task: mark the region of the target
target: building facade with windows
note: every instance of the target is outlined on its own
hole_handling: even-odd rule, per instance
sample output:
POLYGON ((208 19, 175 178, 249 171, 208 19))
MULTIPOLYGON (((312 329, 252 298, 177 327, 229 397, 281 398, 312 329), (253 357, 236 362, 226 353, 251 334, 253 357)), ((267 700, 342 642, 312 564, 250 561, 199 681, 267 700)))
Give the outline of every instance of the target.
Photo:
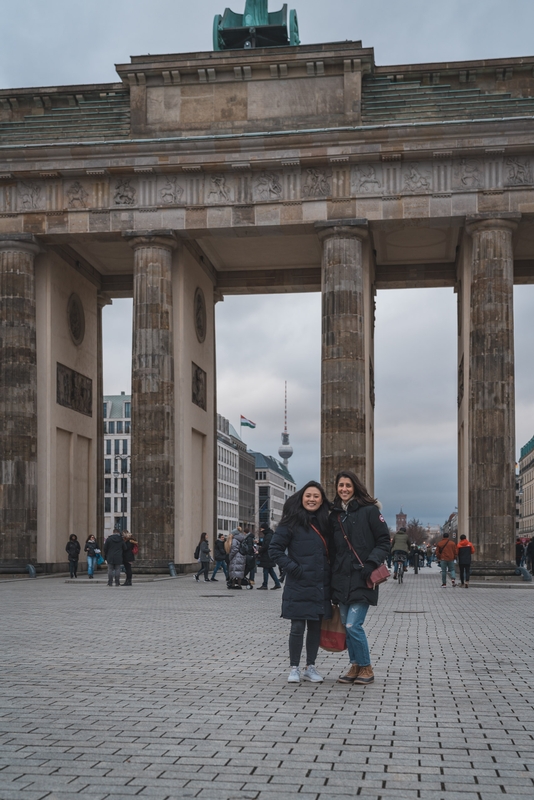
POLYGON ((231 433, 229 421, 218 413, 217 418, 217 534, 222 533, 227 534, 238 526, 239 516, 239 450, 235 438, 231 433))
POLYGON ((104 406, 103 410, 104 424, 104 537, 108 537, 116 526, 121 530, 129 530, 131 519, 131 397, 123 392, 119 395, 104 395, 104 406))
POLYGON ((517 494, 519 503, 516 502, 516 514, 519 510, 519 527, 516 531, 516 535, 522 537, 530 537, 534 536, 534 437, 521 448, 519 464, 519 473, 518 480, 519 484, 517 494))
POLYGON ((296 490, 296 484, 286 466, 272 456, 266 456, 257 452, 253 452, 256 472, 255 476, 256 498, 256 514, 257 530, 264 523, 274 530, 281 520, 284 503, 296 490))

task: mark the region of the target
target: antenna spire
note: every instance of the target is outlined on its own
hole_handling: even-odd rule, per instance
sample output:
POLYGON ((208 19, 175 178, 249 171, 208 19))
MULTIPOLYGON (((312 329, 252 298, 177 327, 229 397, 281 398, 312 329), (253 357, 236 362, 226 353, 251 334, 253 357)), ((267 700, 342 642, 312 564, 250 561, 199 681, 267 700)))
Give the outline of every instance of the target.
POLYGON ((287 428, 287 381, 285 381, 285 399, 284 422, 284 431, 281 435, 282 440, 282 444, 279 449, 279 455, 283 462, 284 466, 288 467, 288 459, 292 456, 294 452, 289 440, 289 434, 287 428))

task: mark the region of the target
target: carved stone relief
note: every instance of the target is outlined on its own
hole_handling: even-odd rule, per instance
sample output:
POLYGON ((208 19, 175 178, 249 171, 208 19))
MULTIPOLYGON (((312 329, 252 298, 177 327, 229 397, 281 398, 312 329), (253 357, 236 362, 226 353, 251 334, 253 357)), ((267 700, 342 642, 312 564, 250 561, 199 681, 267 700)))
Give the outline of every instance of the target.
POLYGON ((258 179, 255 185, 256 193, 260 200, 277 200, 281 199, 283 191, 282 183, 278 174, 270 172, 263 172, 258 179))
POLYGON ((87 208, 87 201, 89 196, 82 185, 78 180, 71 184, 71 185, 67 191, 68 205, 69 209, 83 209, 87 208))
POLYGON ((431 174, 425 170, 418 164, 409 165, 403 176, 404 189, 410 192, 428 192, 431 188, 431 174))
POLYGON ((531 163, 530 159, 522 159, 516 156, 507 158, 505 164, 507 171, 505 180, 505 184, 514 186, 529 185, 533 183, 532 163, 531 163))
POLYGON ((130 179, 120 179, 115 187, 114 200, 115 204, 121 206, 130 206, 135 204, 137 192, 135 187, 131 183, 130 179))
POLYGON ((208 195, 208 202, 215 203, 222 203, 231 202, 232 196, 231 188, 227 184, 225 175, 216 175, 211 178, 211 189, 208 195))
POLYGON ((382 182, 376 170, 380 169, 370 165, 362 165, 355 168, 354 173, 354 185, 356 192, 363 192, 368 193, 373 192, 380 193, 382 189, 382 182))
POLYGON ((205 299, 202 289, 199 286, 196 290, 194 300, 194 315, 195 329, 198 341, 201 343, 205 342, 207 327, 207 319, 205 299))
POLYGON ((24 182, 24 181, 19 184, 19 193, 20 203, 23 210, 36 210, 43 207, 43 200, 42 185, 35 182, 24 182))
POLYGON ((462 159, 459 163, 455 165, 454 174, 454 183, 456 188, 473 189, 482 188, 484 183, 483 174, 480 163, 476 160, 462 159))
POLYGON ((303 188, 303 193, 305 197, 328 197, 331 193, 331 187, 330 180, 333 174, 324 170, 311 168, 307 170, 307 176, 303 188))
POLYGON ((79 296, 75 293, 72 293, 69 299, 67 307, 67 316, 69 331, 72 339, 75 345, 80 346, 84 340, 85 332, 85 316, 82 302, 79 296))
POLYGON ((200 408, 205 411, 207 410, 207 373, 192 361, 192 402, 200 408))
POLYGON ((85 376, 57 362, 57 403, 62 406, 83 414, 92 417, 92 380, 85 376))
POLYGON ((176 176, 168 176, 166 180, 165 184, 160 191, 161 202, 166 205, 174 205, 179 204, 184 193, 184 189, 180 184, 176 176))

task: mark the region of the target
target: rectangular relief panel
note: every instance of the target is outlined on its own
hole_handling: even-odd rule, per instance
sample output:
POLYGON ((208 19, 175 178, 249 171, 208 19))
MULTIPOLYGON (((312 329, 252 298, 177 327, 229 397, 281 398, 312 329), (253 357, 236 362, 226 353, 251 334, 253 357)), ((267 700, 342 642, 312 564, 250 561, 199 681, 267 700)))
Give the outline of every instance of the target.
POLYGON ((92 417, 92 379, 85 376, 57 362, 57 403, 65 407, 83 414, 92 417))

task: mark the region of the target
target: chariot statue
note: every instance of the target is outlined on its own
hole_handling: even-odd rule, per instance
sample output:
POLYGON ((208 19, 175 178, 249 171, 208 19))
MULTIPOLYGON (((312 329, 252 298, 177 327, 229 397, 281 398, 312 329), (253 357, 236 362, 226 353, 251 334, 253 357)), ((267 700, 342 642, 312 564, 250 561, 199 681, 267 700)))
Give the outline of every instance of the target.
POLYGON ((217 14, 214 19, 213 36, 213 47, 215 51, 239 49, 268 48, 286 46, 295 46, 300 44, 297 14, 295 10, 290 10, 288 23, 288 8, 286 3, 280 11, 269 13, 268 8, 268 0, 246 0, 245 9, 243 14, 236 13, 227 8, 222 16, 217 14))

